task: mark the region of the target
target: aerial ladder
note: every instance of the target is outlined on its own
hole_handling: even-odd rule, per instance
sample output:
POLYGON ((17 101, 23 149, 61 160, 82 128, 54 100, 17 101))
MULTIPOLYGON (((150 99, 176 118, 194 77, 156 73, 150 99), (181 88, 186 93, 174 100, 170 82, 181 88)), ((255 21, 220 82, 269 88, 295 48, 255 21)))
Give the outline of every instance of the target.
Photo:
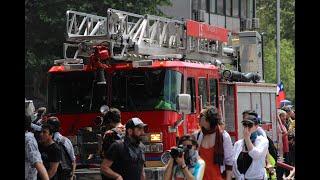
MULTIPOLYGON (((182 21, 170 19, 163 17, 151 15, 140 15, 108 8, 106 17, 99 16, 75 11, 67 11, 66 15, 67 19, 66 27, 67 35, 66 39, 68 43, 64 43, 64 61, 73 61, 78 60, 82 61, 81 57, 89 57, 98 53, 97 49, 104 50, 101 56, 100 60, 111 59, 121 61, 141 61, 157 59, 164 60, 171 60, 176 59, 194 62, 210 63, 224 68, 223 64, 233 64, 237 57, 234 49, 226 46, 230 38, 230 34, 227 29, 222 28, 190 20, 182 21), (70 59, 68 52, 72 48, 73 52, 70 59)), ((94 64, 98 67, 105 68, 105 66, 94 64)))

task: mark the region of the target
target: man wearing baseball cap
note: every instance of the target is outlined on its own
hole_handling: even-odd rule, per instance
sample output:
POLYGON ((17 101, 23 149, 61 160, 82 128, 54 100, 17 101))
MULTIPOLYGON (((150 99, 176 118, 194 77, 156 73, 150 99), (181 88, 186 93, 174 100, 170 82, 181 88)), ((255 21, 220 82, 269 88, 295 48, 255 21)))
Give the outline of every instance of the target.
POLYGON ((125 126, 126 128, 126 134, 123 140, 114 142, 110 147, 106 153, 103 161, 101 165, 101 171, 106 177, 103 179, 130 180, 136 180, 145 179, 144 171, 143 168, 145 160, 143 148, 143 144, 141 142, 141 136, 144 135, 144 130, 148 124, 143 123, 141 119, 135 117, 130 119, 125 126))

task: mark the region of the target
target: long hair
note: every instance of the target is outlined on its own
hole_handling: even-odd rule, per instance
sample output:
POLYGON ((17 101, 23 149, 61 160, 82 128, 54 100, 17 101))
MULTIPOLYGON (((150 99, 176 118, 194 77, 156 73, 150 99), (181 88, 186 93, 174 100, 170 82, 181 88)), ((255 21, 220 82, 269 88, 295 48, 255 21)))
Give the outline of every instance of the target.
POLYGON ((205 119, 209 122, 211 131, 214 131, 216 134, 214 153, 215 155, 213 160, 215 164, 223 165, 224 155, 223 142, 223 138, 222 133, 218 125, 221 123, 221 116, 217 108, 213 106, 206 106, 202 111, 200 114, 201 117, 201 115, 205 116, 205 119))
POLYGON ((203 110, 200 113, 200 117, 203 116, 205 116, 205 119, 209 122, 210 126, 210 129, 215 129, 215 128, 219 123, 221 121, 221 117, 217 108, 213 106, 205 106, 203 110))

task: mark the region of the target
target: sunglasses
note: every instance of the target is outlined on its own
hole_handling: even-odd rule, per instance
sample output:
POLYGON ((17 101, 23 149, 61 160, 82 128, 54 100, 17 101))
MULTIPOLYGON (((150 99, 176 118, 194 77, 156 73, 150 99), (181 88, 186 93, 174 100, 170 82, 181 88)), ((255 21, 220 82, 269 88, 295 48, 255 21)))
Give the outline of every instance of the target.
POLYGON ((245 127, 253 128, 251 127, 253 127, 253 123, 244 122, 241 124, 245 127))
POLYGON ((194 145, 187 144, 189 145, 185 145, 183 146, 189 148, 187 149, 192 149, 192 146, 194 145))

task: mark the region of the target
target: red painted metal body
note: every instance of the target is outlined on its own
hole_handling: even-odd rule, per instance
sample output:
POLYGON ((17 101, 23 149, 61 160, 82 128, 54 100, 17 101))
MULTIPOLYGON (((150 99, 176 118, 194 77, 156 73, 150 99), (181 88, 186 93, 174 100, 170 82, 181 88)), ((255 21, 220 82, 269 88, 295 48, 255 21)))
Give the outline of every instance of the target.
MULTIPOLYGON (((177 133, 167 131, 170 125, 171 126, 182 117, 177 111, 163 110, 137 111, 131 112, 122 111, 121 114, 122 124, 126 123, 129 119, 136 116, 142 119, 148 126, 149 132, 161 132, 163 136, 163 147, 164 151, 176 145, 176 137, 184 134, 184 123, 186 123, 187 133, 190 134, 198 130, 199 130, 198 117, 200 110, 200 100, 196 97, 196 105, 195 112, 186 116, 186 121, 178 127, 177 133)), ((216 66, 212 65, 178 61, 159 61, 155 60, 151 67, 137 68, 142 71, 146 69, 168 69, 180 72, 183 74, 184 87, 186 84, 187 77, 193 77, 195 80, 195 87, 194 89, 197 97, 199 96, 198 87, 198 79, 202 77, 206 78, 208 95, 209 93, 209 78, 219 79, 220 75, 216 66)), ((75 136, 79 128, 94 126, 93 120, 95 119, 99 112, 93 113, 80 113, 68 114, 56 114, 61 121, 62 134, 66 136, 75 136)), ((111 64, 105 71, 111 76, 113 71, 124 71, 133 69, 132 63, 128 62, 129 63, 123 63, 111 64)), ((67 71, 61 66, 53 66, 49 71, 49 73, 65 73, 66 75, 71 71, 67 71)), ((85 65, 83 71, 92 71, 92 69, 85 65)), ((110 97, 112 96, 112 92, 108 92, 110 97)), ((112 108, 113 104, 107 104, 112 108)), ((211 101, 209 97, 207 101, 211 101)), ((109 90, 113 88, 108 87, 109 90)))
POLYGON ((204 38, 212 40, 219 40, 217 41, 227 42, 228 40, 228 31, 227 29, 211 25, 205 24, 207 23, 202 23, 195 21, 191 20, 187 20, 186 22, 187 30, 187 35, 190 36, 200 38, 204 38))

